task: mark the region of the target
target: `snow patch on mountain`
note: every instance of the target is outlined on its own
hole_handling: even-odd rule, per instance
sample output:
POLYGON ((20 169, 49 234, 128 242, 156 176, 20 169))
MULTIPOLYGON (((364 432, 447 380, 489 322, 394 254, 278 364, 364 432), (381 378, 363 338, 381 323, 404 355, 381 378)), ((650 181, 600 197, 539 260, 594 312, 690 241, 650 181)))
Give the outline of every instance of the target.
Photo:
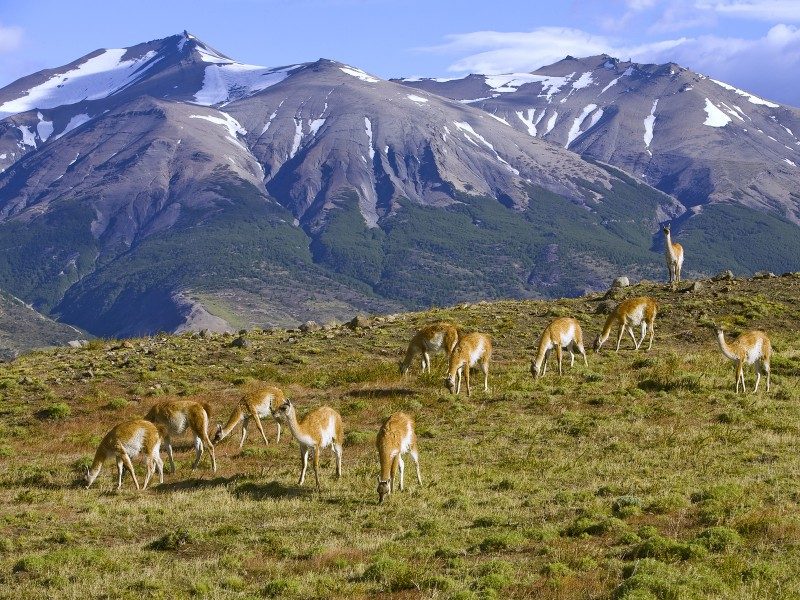
POLYGON ((650 114, 644 119, 644 133, 643 138, 648 153, 652 155, 652 153, 649 148, 653 138, 654 124, 656 119, 655 114, 659 99, 655 99, 652 106, 650 114))
POLYGON ((558 112, 556 110, 551 116, 548 121, 546 127, 546 129, 543 135, 547 135, 548 134, 552 131, 555 125, 558 116, 558 112))
POLYGON ((292 146, 289 153, 289 157, 290 159, 294 157, 299 149, 302 139, 303 135, 302 128, 302 119, 294 118, 295 130, 292 146))
POLYGON ((25 146, 36 148, 35 134, 27 125, 21 125, 16 128, 21 132, 22 138, 21 144, 25 146))
POLYGON ((587 87, 593 83, 592 74, 591 72, 584 72, 572 85, 572 89, 582 89, 587 87))
POLYGON ((209 115, 190 115, 190 118, 197 119, 201 119, 225 127, 228 132, 228 139, 241 148, 246 150, 245 146, 241 143, 237 137, 237 134, 244 135, 248 133, 237 120, 230 115, 219 110, 219 114, 223 117, 217 117, 209 115))
POLYGON ((766 106, 772 108, 779 108, 780 105, 768 101, 730 85, 721 81, 713 79, 708 79, 711 81, 724 88, 746 98, 753 104, 766 106))
POLYGON ((577 138, 580 133, 580 127, 585 119, 594 111, 598 108, 596 104, 590 104, 585 107, 580 115, 574 119, 573 123, 568 133, 567 141, 564 148, 568 148, 571 143, 577 138))
POLYGON ((707 98, 705 100, 705 110, 707 117, 703 124, 712 127, 723 127, 732 121, 722 110, 721 110, 716 106, 707 98))
POLYGON ((408 94, 407 97, 410 100, 417 103, 423 104, 428 102, 428 99, 412 94, 408 94))
POLYGON ((138 58, 123 61, 122 58, 128 49, 109 49, 71 69, 63 73, 57 74, 45 81, 31 88, 23 95, 0 105, 0 120, 8 116, 35 109, 46 109, 80 102, 86 100, 95 100, 105 98, 129 85, 141 77, 143 73, 159 61, 161 57, 154 59, 157 52, 151 51, 138 58))
POLYGON ((618 83, 622 76, 620 76, 610 81, 601 91, 599 95, 603 93, 613 86, 618 83))
POLYGON ((373 134, 372 123, 368 117, 364 117, 365 126, 365 130, 367 135, 368 141, 368 147, 370 160, 374 159, 375 152, 373 144, 373 134))
POLYGON ((324 118, 320 118, 309 121, 309 130, 311 135, 315 137, 319 130, 324 124, 327 120, 324 118))
POLYGON ((64 129, 59 134, 55 136, 55 139, 59 139, 66 134, 76 128, 91 120, 91 117, 87 114, 79 114, 72 117, 64 129))
POLYGON ((203 86, 195 95, 195 103, 207 106, 217 105, 248 96, 272 86, 284 80, 297 65, 274 69, 253 65, 237 63, 231 63, 228 59, 227 64, 212 64, 205 68, 203 86))
POLYGON ((41 112, 37 112, 37 118, 40 120, 37 124, 37 133, 39 137, 42 142, 46 142, 54 130, 54 125, 52 121, 45 120, 41 112))
POLYGON ((339 67, 341 71, 347 74, 369 83, 377 83, 379 80, 376 78, 371 76, 364 71, 360 69, 353 67, 348 66, 339 67))
POLYGON ((519 171, 513 167, 499 155, 492 144, 474 130, 470 124, 466 122, 458 122, 454 121, 454 125, 462 132, 466 139, 476 146, 479 146, 471 136, 473 136, 491 150, 497 160, 503 164, 504 164, 507 169, 519 177, 519 171))

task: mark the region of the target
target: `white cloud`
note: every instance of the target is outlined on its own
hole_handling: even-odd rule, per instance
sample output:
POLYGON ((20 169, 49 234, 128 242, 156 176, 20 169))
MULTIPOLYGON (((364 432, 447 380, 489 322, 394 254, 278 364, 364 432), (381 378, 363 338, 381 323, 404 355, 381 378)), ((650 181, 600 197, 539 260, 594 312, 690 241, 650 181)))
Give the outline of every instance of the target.
POLYGON ((722 16, 774 22, 800 22, 800 3, 796 0, 697 0, 696 7, 701 10, 710 10, 722 16))
POLYGON ((0 52, 7 52, 13 50, 20 46, 23 34, 22 28, 17 26, 4 26, 0 22, 0 52))

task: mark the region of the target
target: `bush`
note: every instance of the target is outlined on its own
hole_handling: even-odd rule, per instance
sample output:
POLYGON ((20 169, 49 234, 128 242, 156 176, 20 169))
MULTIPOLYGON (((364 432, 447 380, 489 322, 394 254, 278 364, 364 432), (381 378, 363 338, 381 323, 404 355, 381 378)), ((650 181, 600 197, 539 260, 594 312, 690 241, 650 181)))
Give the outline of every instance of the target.
POLYGON ((727 527, 718 526, 706 529, 696 536, 694 541, 703 546, 711 552, 723 552, 741 544, 741 536, 734 530, 727 527))
POLYGON ((50 405, 40 410, 37 415, 40 419, 55 420, 63 420, 70 416, 71 410, 68 404, 61 402, 50 404, 50 405))
POLYGON ((177 529, 176 531, 168 533, 147 545, 146 548, 150 550, 165 551, 175 551, 192 542, 192 536, 186 529, 177 529))

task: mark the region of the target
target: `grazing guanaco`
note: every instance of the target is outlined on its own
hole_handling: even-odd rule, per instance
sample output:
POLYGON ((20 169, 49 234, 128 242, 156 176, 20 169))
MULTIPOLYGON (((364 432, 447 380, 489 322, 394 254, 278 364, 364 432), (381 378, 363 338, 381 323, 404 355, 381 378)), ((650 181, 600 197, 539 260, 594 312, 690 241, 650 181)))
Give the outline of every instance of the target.
POLYGON ((744 332, 735 340, 730 343, 726 343, 722 329, 717 328, 717 339, 723 355, 736 363, 736 393, 738 393, 740 384, 745 393, 744 364, 754 364, 756 379, 754 393, 757 392, 762 373, 766 374, 766 385, 768 393, 770 389, 770 369, 771 345, 769 337, 763 331, 753 330, 744 332))
POLYGON ((422 355, 422 373, 430 372, 431 355, 443 350, 450 355, 458 340, 458 331, 455 325, 445 322, 439 322, 428 325, 417 332, 409 343, 404 359, 399 364, 400 374, 405 375, 408 371, 416 355, 422 355))
POLYGON ((90 487, 99 474, 105 462, 113 457, 116 461, 118 473, 118 491, 122 486, 122 479, 125 467, 130 472, 137 489, 142 489, 146 489, 151 477, 157 468, 160 482, 163 483, 163 462, 160 456, 161 437, 157 428, 154 424, 146 420, 136 419, 123 422, 112 428, 102 440, 96 452, 91 467, 87 467, 85 475, 86 489, 90 487), (140 488, 131 459, 136 457, 142 452, 146 461, 147 473, 142 488, 140 488))
POLYGON ((406 451, 410 454, 415 464, 417 480, 421 485, 421 479, 417 446, 417 439, 414 428, 414 421, 410 416, 402 412, 396 412, 387 418, 383 423, 379 431, 376 441, 376 445, 379 456, 381 473, 378 478, 377 492, 379 497, 379 503, 383 502, 385 496, 393 492, 396 472, 399 468, 399 490, 404 491, 404 462, 402 456, 406 451))
MULTIPOLYGON (((224 427, 218 422, 213 440, 215 444, 226 438, 241 421, 242 427, 239 448, 242 448, 246 438, 249 421, 253 420, 265 443, 269 443, 262 426, 261 419, 272 415, 272 408, 284 403, 284 394, 280 389, 260 383, 248 386, 224 427)), ((277 431, 276 442, 280 442, 281 430, 281 425, 277 422, 277 431)))
POLYGON ((488 381, 489 363, 492 351, 492 344, 489 336, 481 333, 468 333, 460 336, 458 341, 450 356, 448 375, 445 380, 445 384, 451 393, 459 394, 461 385, 462 373, 465 379, 468 397, 471 392, 469 377, 470 368, 480 362, 484 375, 484 391, 489 392, 488 381))
POLYGON ((183 434, 189 428, 194 436, 195 459, 191 469, 196 468, 203 454, 204 447, 208 449, 211 460, 212 470, 216 473, 216 464, 214 447, 208 436, 209 420, 211 412, 210 405, 205 402, 187 399, 174 399, 162 401, 153 406, 144 418, 149 421, 159 426, 164 435, 164 440, 169 458, 171 473, 175 472, 172 443, 172 437, 183 434))
POLYGON ((288 426, 292 434, 297 440, 300 446, 301 472, 298 485, 303 486, 308 464, 309 453, 313 453, 313 466, 317 491, 321 491, 318 472, 320 450, 331 446, 336 459, 336 477, 341 477, 342 461, 343 430, 341 417, 338 412, 328 406, 323 406, 308 413, 301 422, 298 422, 295 405, 288 399, 273 412, 273 416, 280 422, 288 426))
POLYGON ((654 333, 654 323, 657 311, 657 304, 651 297, 636 297, 624 301, 617 306, 608 317, 601 333, 595 340, 593 346, 597 353, 609 337, 612 326, 617 325, 619 329, 619 334, 615 351, 619 351, 621 340, 627 328, 637 351, 641 345, 649 327, 650 337, 648 351, 652 348, 654 333), (641 325, 641 339, 637 342, 634 332, 634 327, 641 325))
POLYGON ((559 375, 562 375, 562 348, 567 348, 571 359, 570 366, 573 367, 575 358, 574 352, 578 352, 583 356, 586 367, 588 365, 583 340, 582 331, 579 323, 576 319, 569 317, 561 317, 552 321, 546 328, 539 339, 537 355, 531 364, 531 372, 535 379, 545 374, 550 352, 555 349, 558 365, 559 375))
POLYGON ((681 281, 681 270, 684 258, 684 252, 680 243, 672 243, 671 238, 670 224, 666 224, 663 229, 665 237, 665 256, 669 274, 669 282, 673 284, 681 281))

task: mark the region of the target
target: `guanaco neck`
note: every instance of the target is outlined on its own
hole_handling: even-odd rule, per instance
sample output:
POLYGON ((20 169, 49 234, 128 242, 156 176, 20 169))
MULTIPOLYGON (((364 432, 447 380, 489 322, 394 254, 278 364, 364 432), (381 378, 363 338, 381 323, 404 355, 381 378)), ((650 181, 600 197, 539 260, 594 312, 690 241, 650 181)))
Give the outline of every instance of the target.
POLYGON ((390 479, 391 475, 392 464, 394 456, 391 448, 387 446, 382 446, 380 452, 381 473, 380 478, 381 481, 386 481, 390 479))
POLYGON ((666 252, 669 257, 673 260, 677 260, 677 258, 674 245, 671 241, 671 232, 668 231, 665 235, 666 241, 666 252))
POLYGON ((417 344, 412 340, 408 347, 404 358, 401 365, 404 370, 409 368, 411 365, 413 360, 419 351, 417 348, 417 344))
POLYGON ((612 328, 615 323, 621 321, 621 314, 620 316, 616 310, 608 316, 606 320, 602 331, 599 337, 600 343, 604 343, 608 338, 610 334, 612 328))
POLYGON ((728 359, 733 360, 738 360, 739 358, 737 354, 733 350, 730 345, 727 344, 724 338, 724 332, 721 330, 717 330, 717 337, 718 343, 722 352, 728 359))
POLYGON ((222 429, 221 434, 219 439, 222 440, 244 419, 245 411, 240 403, 235 409, 231 415, 226 425, 222 429))
POLYGON ((541 340, 540 340, 536 356, 534 362, 535 369, 538 373, 540 371, 545 358, 550 340, 549 336, 545 336, 543 335, 541 340))
POLYGON ((289 428, 292 434, 299 443, 307 444, 310 439, 313 444, 314 442, 313 437, 309 433, 302 429, 294 410, 285 413, 285 423, 289 428))

